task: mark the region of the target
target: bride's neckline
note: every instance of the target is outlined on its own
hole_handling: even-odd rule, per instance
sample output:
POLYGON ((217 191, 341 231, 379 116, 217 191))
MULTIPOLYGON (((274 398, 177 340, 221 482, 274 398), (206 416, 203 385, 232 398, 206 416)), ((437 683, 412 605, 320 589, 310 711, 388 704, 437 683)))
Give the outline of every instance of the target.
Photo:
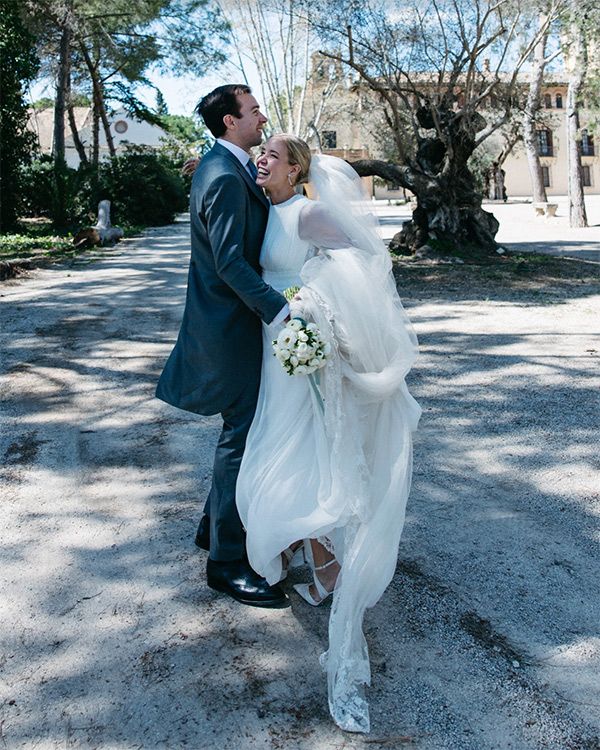
POLYGON ((284 201, 281 202, 276 204, 271 203, 272 208, 278 208, 283 207, 289 204, 295 200, 300 197, 303 197, 298 193, 296 193, 284 201))

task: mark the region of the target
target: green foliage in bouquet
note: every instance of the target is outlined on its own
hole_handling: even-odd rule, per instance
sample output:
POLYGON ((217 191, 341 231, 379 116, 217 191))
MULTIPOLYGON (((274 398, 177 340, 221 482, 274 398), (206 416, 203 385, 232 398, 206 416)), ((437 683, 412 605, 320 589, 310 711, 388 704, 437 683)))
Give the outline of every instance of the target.
POLYGON ((290 302, 300 290, 300 286, 293 286, 286 288, 283 292, 283 294, 287 301, 290 302))

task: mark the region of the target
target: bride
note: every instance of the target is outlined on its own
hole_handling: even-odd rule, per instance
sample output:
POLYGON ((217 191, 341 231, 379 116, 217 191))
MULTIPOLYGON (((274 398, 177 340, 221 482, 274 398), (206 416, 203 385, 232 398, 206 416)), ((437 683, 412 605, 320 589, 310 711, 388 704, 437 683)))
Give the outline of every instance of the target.
POLYGON ((266 190, 272 203, 260 258, 264 280, 278 291, 301 287, 290 305, 290 315, 315 322, 331 349, 331 356, 319 373, 317 390, 305 375, 289 376, 273 353, 272 345, 283 325, 263 325, 263 356, 258 406, 248 437, 235 492, 239 513, 247 532, 247 551, 250 565, 272 584, 284 578, 294 556, 302 554, 312 567, 313 582, 294 586, 305 601, 316 607, 333 594, 329 631, 329 649, 320 659, 328 678, 329 709, 334 720, 343 730, 369 732, 369 714, 363 686, 370 683, 369 658, 362 627, 364 611, 378 601, 393 576, 411 478, 412 438, 421 409, 409 394, 404 380, 417 354, 417 341, 396 292, 389 255, 363 194, 360 178, 346 162, 330 156, 312 156, 307 144, 293 135, 274 135, 261 150, 256 182, 266 190), (315 201, 296 193, 297 186, 305 182, 315 201))

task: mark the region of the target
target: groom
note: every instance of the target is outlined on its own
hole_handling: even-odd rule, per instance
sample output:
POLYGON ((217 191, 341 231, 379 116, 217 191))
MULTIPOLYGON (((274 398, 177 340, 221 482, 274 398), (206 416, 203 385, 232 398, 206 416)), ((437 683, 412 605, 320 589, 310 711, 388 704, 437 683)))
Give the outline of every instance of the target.
POLYGON ((267 607, 285 606, 286 597, 279 585, 271 586, 250 568, 245 555, 245 537, 235 502, 236 482, 248 431, 255 412, 259 387, 262 352, 261 320, 267 323, 284 319, 287 314, 286 299, 262 280, 260 273, 259 254, 267 223, 269 204, 262 191, 255 183, 256 167, 250 159, 249 150, 261 143, 263 127, 267 121, 249 87, 242 85, 225 85, 217 88, 200 101, 197 110, 217 141, 195 171, 190 194, 191 233, 191 254, 185 310, 178 339, 161 375, 156 392, 157 397, 181 409, 204 415, 222 414, 223 428, 216 448, 211 487, 196 538, 196 544, 210 550, 207 566, 207 582, 211 588, 225 593, 244 604, 267 607))

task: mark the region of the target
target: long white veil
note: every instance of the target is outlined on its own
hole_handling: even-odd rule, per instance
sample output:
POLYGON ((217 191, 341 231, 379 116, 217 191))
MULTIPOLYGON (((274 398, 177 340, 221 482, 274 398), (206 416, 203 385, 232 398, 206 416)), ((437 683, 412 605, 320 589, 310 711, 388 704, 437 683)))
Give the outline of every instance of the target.
POLYGON ((394 575, 411 479, 412 457, 412 434, 419 420, 420 408, 409 393, 404 380, 417 355, 417 340, 399 298, 391 271, 391 260, 357 173, 345 162, 332 156, 313 156, 308 185, 317 200, 314 214, 320 217, 307 232, 320 251, 302 269, 301 301, 291 309, 314 320, 333 346, 334 355, 320 374, 320 387, 324 397, 326 430, 330 448, 331 493, 321 502, 338 523, 329 536, 341 567, 330 616, 328 650, 320 660, 328 676, 329 707, 333 718, 343 730, 369 732, 369 713, 363 685, 371 683, 368 651, 362 628, 365 609, 376 604, 394 575), (331 231, 331 223, 340 231, 331 231))

